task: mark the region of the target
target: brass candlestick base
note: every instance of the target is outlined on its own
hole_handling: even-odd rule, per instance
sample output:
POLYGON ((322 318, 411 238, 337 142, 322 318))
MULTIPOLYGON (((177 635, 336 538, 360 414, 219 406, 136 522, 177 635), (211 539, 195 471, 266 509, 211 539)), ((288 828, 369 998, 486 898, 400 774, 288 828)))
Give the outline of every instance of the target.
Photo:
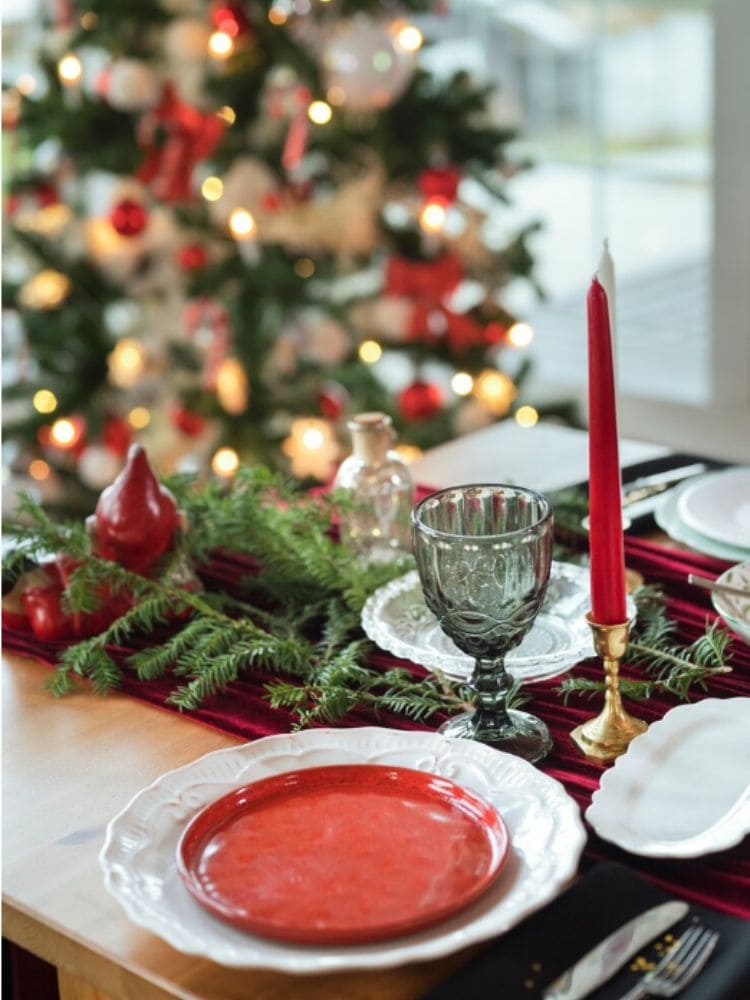
POLYGON ((647 729, 647 723, 629 715, 622 706, 619 688, 619 663, 625 652, 631 620, 621 624, 603 625, 594 622, 588 613, 587 621, 593 632, 596 653, 603 661, 606 679, 605 704, 600 714, 575 728, 571 734, 571 738, 586 756, 602 761, 612 760, 623 753, 633 739, 647 729))

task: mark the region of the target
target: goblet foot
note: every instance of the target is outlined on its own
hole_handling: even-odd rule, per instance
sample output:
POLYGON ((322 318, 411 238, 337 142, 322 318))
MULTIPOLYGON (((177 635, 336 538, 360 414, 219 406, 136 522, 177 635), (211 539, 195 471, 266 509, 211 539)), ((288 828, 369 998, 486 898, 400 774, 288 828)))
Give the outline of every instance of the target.
POLYGON ((487 717, 486 713, 474 712, 462 713, 442 725, 438 731, 450 737, 473 739, 498 749, 521 757, 531 763, 539 762, 548 755, 552 747, 552 741, 547 727, 544 722, 529 713, 513 709, 507 711, 507 718, 497 720, 487 717))

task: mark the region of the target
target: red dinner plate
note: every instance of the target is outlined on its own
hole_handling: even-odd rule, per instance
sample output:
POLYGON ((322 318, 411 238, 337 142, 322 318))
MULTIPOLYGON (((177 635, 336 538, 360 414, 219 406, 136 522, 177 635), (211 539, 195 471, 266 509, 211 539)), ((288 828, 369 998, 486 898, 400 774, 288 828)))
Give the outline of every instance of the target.
POLYGON ((375 941, 412 932, 446 918, 476 899, 497 877, 510 851, 507 827, 492 806, 445 778, 407 768, 373 765, 342 765, 297 770, 263 779, 229 793, 203 809, 184 830, 177 851, 178 870, 190 893, 211 913, 242 929, 267 937, 295 942, 339 944, 375 941))

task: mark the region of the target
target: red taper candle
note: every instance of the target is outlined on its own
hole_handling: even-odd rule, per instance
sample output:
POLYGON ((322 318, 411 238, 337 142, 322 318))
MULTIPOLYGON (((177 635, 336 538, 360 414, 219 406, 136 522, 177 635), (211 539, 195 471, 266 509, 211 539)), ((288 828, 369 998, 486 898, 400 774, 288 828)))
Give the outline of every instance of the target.
POLYGON ((612 342, 607 294, 595 276, 591 284, 587 299, 588 327, 589 397, 589 470, 591 602, 591 615, 594 623, 607 625, 623 623, 626 619, 624 548, 621 501, 621 476, 619 462, 612 342))

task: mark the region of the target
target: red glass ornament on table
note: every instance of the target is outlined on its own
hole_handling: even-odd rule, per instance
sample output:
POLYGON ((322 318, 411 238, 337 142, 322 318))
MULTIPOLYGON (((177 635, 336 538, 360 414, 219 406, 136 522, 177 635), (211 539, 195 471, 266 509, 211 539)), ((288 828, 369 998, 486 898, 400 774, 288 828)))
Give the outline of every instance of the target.
MULTIPOLYGON (((117 563, 136 573, 147 575, 173 544, 176 531, 181 527, 182 516, 171 492, 159 483, 149 465, 144 448, 134 444, 130 449, 125 466, 113 483, 102 492, 93 515, 86 520, 94 554, 117 563)), ((22 576, 14 589, 17 595, 16 602, 23 615, 11 613, 19 626, 27 622, 37 638, 46 641, 83 637, 100 633, 132 606, 132 594, 125 588, 114 590, 106 584, 99 589, 100 606, 92 613, 66 612, 62 604, 62 594, 79 563, 64 555, 58 555, 33 571, 22 576)), ((188 590, 198 586, 197 578, 185 573, 178 584, 188 590)))
POLYGON ((93 515, 87 522, 95 550, 101 556, 119 563, 130 570, 141 573, 147 571, 167 551, 180 524, 180 517, 176 502, 171 492, 159 483, 149 465, 145 450, 139 445, 132 445, 125 466, 113 483, 102 492, 93 515))

